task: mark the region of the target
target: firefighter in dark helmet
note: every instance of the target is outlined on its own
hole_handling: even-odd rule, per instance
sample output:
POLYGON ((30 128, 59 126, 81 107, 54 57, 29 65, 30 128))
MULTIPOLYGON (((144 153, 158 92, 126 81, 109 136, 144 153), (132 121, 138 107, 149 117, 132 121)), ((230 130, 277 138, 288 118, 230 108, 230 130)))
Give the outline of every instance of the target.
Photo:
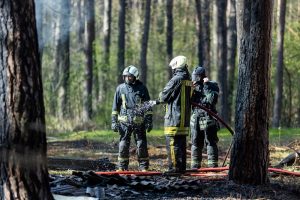
POLYGON ((184 56, 177 56, 171 60, 169 65, 172 69, 173 73, 172 77, 166 85, 161 93, 160 92, 158 103, 162 103, 166 104, 166 111, 164 119, 164 133, 166 138, 166 142, 168 159, 168 172, 184 172, 186 169, 186 137, 189 133, 190 115, 190 103, 191 87, 192 85, 189 72, 188 73, 187 58, 184 56))
POLYGON ((144 112, 140 112, 136 109, 143 104, 143 102, 150 100, 149 94, 146 86, 142 84, 142 82, 138 80, 139 74, 138 69, 131 65, 124 69, 123 74, 124 83, 120 84, 116 89, 112 109, 112 128, 115 132, 119 132, 120 136, 119 146, 118 167, 118 171, 128 170, 129 160, 129 152, 131 135, 133 134, 137 148, 137 156, 140 170, 144 171, 148 170, 149 166, 149 160, 147 146, 146 131, 149 132, 152 130, 152 110, 150 109, 144 112))
MULTIPOLYGON (((193 169, 201 167, 202 155, 202 150, 205 144, 207 148, 208 162, 208 167, 218 167, 218 150, 217 143, 218 141, 217 132, 219 129, 219 123, 205 111, 197 107, 192 106, 192 113, 190 122, 191 134, 191 168, 193 169)), ((215 113, 217 113, 216 104, 218 100, 219 88, 217 83, 209 80, 206 76, 205 72, 205 68, 198 66, 193 70, 192 75, 192 81, 194 87, 192 97, 192 102, 200 104, 215 113)))

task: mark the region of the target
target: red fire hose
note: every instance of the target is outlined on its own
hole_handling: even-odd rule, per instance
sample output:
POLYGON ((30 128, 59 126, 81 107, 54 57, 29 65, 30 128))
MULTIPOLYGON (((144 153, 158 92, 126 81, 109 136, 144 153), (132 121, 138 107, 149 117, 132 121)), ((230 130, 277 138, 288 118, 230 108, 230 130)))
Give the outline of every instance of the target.
MULTIPOLYGON (((200 104, 192 102, 191 104, 196 107, 198 107, 202 109, 208 113, 210 115, 216 119, 216 120, 220 122, 228 129, 232 136, 235 134, 235 133, 231 127, 227 124, 216 114, 207 108, 203 106, 200 104)), ((222 167, 224 167, 228 156, 232 146, 233 142, 233 140, 230 144, 230 145, 225 156, 224 163, 223 161, 222 167)))
MULTIPOLYGON (((224 173, 220 174, 208 174, 204 172, 219 172, 229 170, 229 167, 219 167, 217 168, 202 168, 195 170, 186 170, 186 172, 182 175, 189 176, 201 176, 205 177, 218 176, 226 176, 228 175, 224 173)), ((140 171, 119 171, 121 172, 113 171, 103 172, 99 171, 101 172, 95 172, 96 174, 101 175, 130 175, 143 176, 147 176, 162 175, 165 173, 153 171, 148 171, 144 172, 140 171)), ((300 172, 294 172, 286 170, 274 168, 268 168, 269 173, 270 172, 273 172, 285 175, 289 175, 293 176, 300 177, 300 172)))
POLYGON ((285 175, 290 175, 300 177, 300 172, 294 172, 286 170, 274 168, 268 168, 269 173, 270 172, 274 172, 279 173, 285 175))

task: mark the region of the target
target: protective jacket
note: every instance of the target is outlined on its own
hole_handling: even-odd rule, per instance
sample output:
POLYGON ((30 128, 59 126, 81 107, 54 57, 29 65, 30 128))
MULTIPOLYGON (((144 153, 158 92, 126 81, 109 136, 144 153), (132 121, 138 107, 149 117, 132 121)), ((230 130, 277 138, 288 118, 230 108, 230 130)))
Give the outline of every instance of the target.
POLYGON ((127 123, 142 124, 144 121, 144 117, 147 115, 152 115, 152 111, 153 110, 149 109, 145 112, 144 112, 137 108, 142 105, 141 104, 145 102, 150 100, 150 97, 147 88, 138 80, 136 80, 135 84, 129 84, 123 83, 118 86, 116 90, 112 107, 112 115, 119 115, 118 117, 118 121, 121 122, 127 123))
POLYGON ((152 110, 150 109, 145 110, 141 109, 143 102, 150 100, 149 94, 147 88, 137 79, 134 84, 130 84, 124 83, 118 86, 115 93, 114 100, 112 108, 112 122, 119 123, 118 130, 120 136, 119 149, 118 164, 119 170, 127 170, 129 163, 129 152, 131 136, 133 133, 137 149, 137 155, 140 169, 144 170, 148 169, 149 165, 149 159, 147 147, 146 128, 146 123, 151 123, 152 127, 152 110))
POLYGON ((167 84, 159 96, 159 101, 162 103, 166 103, 166 109, 164 127, 164 131, 165 135, 169 136, 184 135, 188 135, 189 129, 190 112, 191 100, 190 98, 191 94, 191 88, 192 84, 191 81, 190 76, 186 68, 180 68, 175 71, 172 78, 167 84))
MULTIPOLYGON (((191 168, 200 168, 202 159, 202 150, 205 143, 207 148, 208 162, 208 167, 218 167, 218 150, 217 143, 218 141, 217 132, 219 129, 219 124, 212 116, 208 115, 205 111, 198 107, 192 107, 192 114, 190 123, 191 133, 191 168)), ((209 109, 213 112, 217 113, 216 109, 216 105, 218 98, 219 88, 217 82, 210 81, 198 85, 194 88, 192 98, 192 102, 202 105, 209 109)))

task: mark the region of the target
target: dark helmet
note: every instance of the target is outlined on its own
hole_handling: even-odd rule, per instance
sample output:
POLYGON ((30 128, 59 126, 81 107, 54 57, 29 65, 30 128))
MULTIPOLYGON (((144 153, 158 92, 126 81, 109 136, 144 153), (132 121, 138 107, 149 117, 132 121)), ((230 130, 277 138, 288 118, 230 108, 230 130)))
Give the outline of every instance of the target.
POLYGON ((205 76, 206 78, 206 71, 204 67, 198 66, 193 70, 192 75, 192 80, 193 82, 197 82, 201 81, 205 76))

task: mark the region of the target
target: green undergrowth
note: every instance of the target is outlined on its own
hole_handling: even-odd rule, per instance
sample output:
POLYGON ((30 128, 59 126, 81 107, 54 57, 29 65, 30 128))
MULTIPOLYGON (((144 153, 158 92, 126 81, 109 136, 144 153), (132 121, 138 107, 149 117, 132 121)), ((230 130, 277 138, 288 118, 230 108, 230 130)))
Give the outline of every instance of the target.
MULTIPOLYGON (((119 134, 110 130, 96 130, 94 131, 84 131, 74 132, 54 133, 48 134, 48 142, 55 141, 65 141, 84 140, 88 140, 101 142, 108 143, 118 140, 119 134)), ((269 134, 269 143, 272 145, 277 146, 281 145, 285 146, 295 141, 300 140, 300 129, 292 128, 294 129, 270 129, 269 134)), ((163 130, 157 129, 147 133, 147 140, 150 145, 164 145, 165 141, 164 137, 163 130)), ((233 137, 230 132, 226 129, 221 129, 218 133, 219 141, 220 145, 228 146, 232 140, 233 137)))

